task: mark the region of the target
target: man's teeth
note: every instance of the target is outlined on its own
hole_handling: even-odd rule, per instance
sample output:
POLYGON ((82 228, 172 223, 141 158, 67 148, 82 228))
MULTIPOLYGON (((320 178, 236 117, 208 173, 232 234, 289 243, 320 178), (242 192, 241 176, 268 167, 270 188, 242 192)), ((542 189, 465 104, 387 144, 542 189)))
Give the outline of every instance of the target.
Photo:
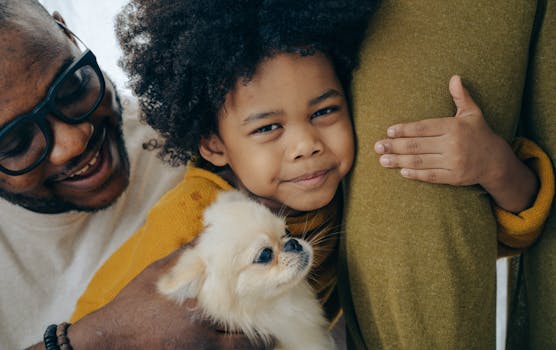
POLYGON ((79 176, 85 173, 88 169, 96 164, 98 160, 99 154, 100 151, 93 156, 93 157, 84 167, 70 175, 69 178, 72 178, 76 176, 79 176))

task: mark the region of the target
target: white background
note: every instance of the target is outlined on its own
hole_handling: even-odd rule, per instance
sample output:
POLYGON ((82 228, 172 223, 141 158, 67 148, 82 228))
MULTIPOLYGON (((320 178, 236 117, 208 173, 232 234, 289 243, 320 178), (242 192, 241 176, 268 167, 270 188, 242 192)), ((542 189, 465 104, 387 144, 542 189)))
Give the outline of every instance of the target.
POLYGON ((127 89, 125 85, 127 79, 124 73, 117 64, 117 61, 121 55, 121 51, 114 35, 114 17, 127 2, 126 0, 39 0, 51 13, 55 10, 61 14, 67 25, 85 44, 90 49, 95 53, 100 67, 105 71, 116 84, 118 88, 121 92, 127 89))
MULTIPOLYGON (((121 93, 130 93, 126 86, 126 76, 117 64, 121 51, 114 36, 114 17, 127 2, 127 0, 43 0, 41 1, 50 12, 57 10, 64 18, 69 28, 95 53, 100 66, 111 78, 116 84, 121 93)), ((503 350, 505 346, 506 328, 506 306, 507 294, 506 290, 507 280, 507 259, 500 259, 498 265, 497 322, 497 350, 503 350)))

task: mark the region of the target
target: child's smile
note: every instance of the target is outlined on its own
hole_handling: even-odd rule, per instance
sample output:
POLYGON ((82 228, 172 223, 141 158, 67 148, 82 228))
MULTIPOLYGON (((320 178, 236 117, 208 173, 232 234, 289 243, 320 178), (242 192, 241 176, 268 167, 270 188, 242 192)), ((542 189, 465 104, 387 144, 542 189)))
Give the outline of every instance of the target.
POLYGON ((313 173, 309 174, 305 174, 303 175, 287 181, 305 188, 309 189, 318 187, 324 183, 330 170, 326 168, 325 170, 317 171, 313 173))
POLYGON ((352 127, 347 104, 342 87, 329 60, 321 53, 303 57, 294 53, 282 53, 261 62, 251 80, 247 82, 239 81, 227 96, 219 115, 219 135, 213 135, 201 143, 200 150, 202 156, 217 166, 229 165, 234 174, 235 187, 243 188, 264 200, 265 204, 277 207, 285 207, 300 211, 314 210, 325 206, 332 200, 340 182, 350 169, 353 162, 354 150, 352 127))

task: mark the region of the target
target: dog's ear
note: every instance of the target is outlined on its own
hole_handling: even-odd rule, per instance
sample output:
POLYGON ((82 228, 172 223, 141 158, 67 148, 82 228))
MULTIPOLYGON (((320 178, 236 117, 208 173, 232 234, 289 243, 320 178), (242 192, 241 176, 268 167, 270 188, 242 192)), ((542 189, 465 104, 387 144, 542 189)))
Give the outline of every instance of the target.
POLYGON ((167 295, 181 303, 187 299, 197 297, 204 282, 205 278, 205 264, 201 258, 194 249, 186 249, 174 267, 166 274, 161 277, 157 284, 158 291, 163 294, 167 295))

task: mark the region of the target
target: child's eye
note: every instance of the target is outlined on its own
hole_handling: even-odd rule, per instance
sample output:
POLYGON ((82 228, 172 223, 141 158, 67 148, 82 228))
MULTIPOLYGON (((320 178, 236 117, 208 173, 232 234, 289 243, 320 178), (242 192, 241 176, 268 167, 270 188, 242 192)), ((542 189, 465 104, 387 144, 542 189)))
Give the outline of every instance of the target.
POLYGON ((319 110, 311 115, 311 118, 314 118, 330 114, 340 109, 339 108, 338 106, 331 106, 319 110))
POLYGON ((262 133, 266 133, 277 129, 281 127, 280 126, 279 124, 269 124, 271 125, 266 125, 255 130, 253 133, 258 134, 262 133))

